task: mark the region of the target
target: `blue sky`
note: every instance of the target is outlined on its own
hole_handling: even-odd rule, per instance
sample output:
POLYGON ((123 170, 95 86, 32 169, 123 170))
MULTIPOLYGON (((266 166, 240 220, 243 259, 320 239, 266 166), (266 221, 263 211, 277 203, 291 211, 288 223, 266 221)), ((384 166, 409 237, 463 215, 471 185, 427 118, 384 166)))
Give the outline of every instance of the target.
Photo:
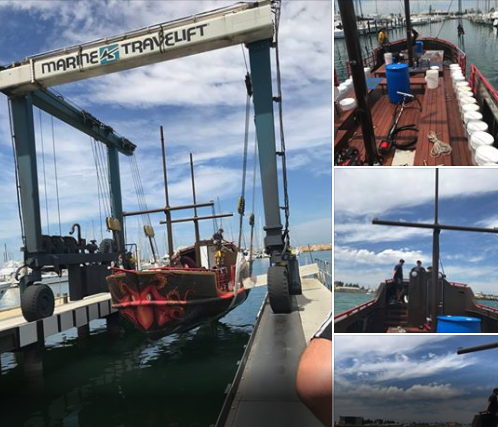
MULTIPOLYGON (((136 154, 148 208, 165 206, 160 153, 159 125, 164 125, 168 159, 171 205, 187 204, 192 201, 190 180, 189 153, 193 153, 196 170, 197 201, 202 202, 219 198, 222 212, 237 212, 237 197, 241 191, 246 92, 244 84, 245 65, 242 46, 229 48, 55 87, 66 98, 89 112, 137 145, 136 154)), ((294 245, 331 242, 331 131, 332 39, 331 35, 332 5, 331 1, 284 1, 281 17, 280 38, 284 124, 288 160, 291 215, 291 241, 294 245)), ((120 34, 125 32, 233 4, 233 1, 178 1, 0 1, 0 65, 6 65, 32 55, 120 34)), ((73 221, 81 223, 84 237, 100 239, 100 220, 94 162, 89 137, 54 119, 54 129, 62 229, 66 236, 73 221)), ((0 104, 0 245, 6 244, 13 257, 19 259, 21 242, 15 190, 14 169, 6 98, 0 104)), ((43 234, 56 234, 58 225, 51 117, 34 109, 39 165, 43 234), (42 150, 45 158, 46 198, 42 163, 42 150), (49 208, 48 219, 45 211, 45 200, 49 208)), ((127 158, 120 155, 124 210, 136 210, 138 206, 127 158)), ((253 127, 251 127, 246 203, 246 213, 252 212, 253 127)), ((175 246, 193 242, 193 225, 175 225, 175 246)), ((152 217, 160 253, 165 251, 164 226, 159 226, 160 214, 152 217)), ((260 183, 257 179, 256 222, 264 224, 260 183)), ((238 218, 223 223, 226 235, 237 240, 238 218)), ((129 240, 137 241, 136 219, 128 223, 129 240)), ((202 237, 210 237, 213 232, 213 222, 205 222, 201 227, 202 237)), ((204 209, 198 215, 208 215, 212 210, 204 209)), ((176 217, 185 217, 189 212, 183 212, 176 217)))
POLYGON ((498 354, 498 349, 476 352, 463 355, 456 355, 458 348, 467 347, 497 342, 496 338, 491 336, 447 335, 348 336, 336 335, 334 342, 334 417, 345 416, 360 416, 372 419, 378 418, 399 421, 435 422, 444 421, 455 421, 471 425, 474 414, 486 409, 487 400, 493 389, 498 386, 495 376, 491 374, 498 354))
MULTIPOLYGON (((420 259, 426 267, 432 263, 432 231, 412 228, 389 227, 370 224, 373 218, 398 221, 433 222, 434 212, 434 170, 419 168, 408 169, 400 168, 351 169, 340 168, 335 171, 334 198, 335 202, 334 219, 335 228, 334 257, 334 278, 338 280, 376 287, 385 279, 391 277, 393 268, 400 258, 405 259, 407 271, 420 259)), ((498 169, 460 168, 444 169, 440 170, 440 197, 439 222, 444 224, 486 227, 498 227, 498 169)), ((498 235, 450 231, 441 231, 441 260, 449 281, 468 283, 473 290, 498 294, 498 235)))

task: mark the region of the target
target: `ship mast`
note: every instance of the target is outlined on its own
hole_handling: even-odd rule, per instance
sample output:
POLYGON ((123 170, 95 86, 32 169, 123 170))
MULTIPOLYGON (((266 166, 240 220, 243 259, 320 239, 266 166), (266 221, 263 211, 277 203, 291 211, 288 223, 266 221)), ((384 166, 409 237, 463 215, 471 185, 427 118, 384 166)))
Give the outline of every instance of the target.
POLYGON ((374 165, 379 164, 379 158, 377 154, 377 150, 370 107, 368 104, 368 94, 359 39, 356 22, 356 15, 354 9, 354 3, 350 0, 338 0, 339 6, 350 66, 358 108, 357 109, 357 117, 362 129, 363 138, 365 149, 365 162, 369 165, 374 165))

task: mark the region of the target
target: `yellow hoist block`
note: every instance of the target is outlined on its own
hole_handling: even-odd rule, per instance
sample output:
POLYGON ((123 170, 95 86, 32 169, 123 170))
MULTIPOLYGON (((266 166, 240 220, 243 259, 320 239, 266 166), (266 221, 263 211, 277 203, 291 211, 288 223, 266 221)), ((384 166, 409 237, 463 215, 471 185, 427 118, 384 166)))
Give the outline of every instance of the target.
POLYGON ((155 235, 155 233, 153 227, 149 225, 144 225, 144 232, 147 237, 154 237, 155 235))
POLYGON ((107 217, 106 220, 106 225, 109 231, 115 231, 119 232, 122 231, 121 224, 120 220, 116 218, 111 217, 107 217))

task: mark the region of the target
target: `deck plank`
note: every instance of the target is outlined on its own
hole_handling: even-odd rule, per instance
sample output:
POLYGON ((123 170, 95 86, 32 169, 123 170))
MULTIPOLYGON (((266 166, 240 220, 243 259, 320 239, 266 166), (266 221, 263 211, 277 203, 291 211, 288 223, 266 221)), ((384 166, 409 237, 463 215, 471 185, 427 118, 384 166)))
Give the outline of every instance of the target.
MULTIPOLYGON (((465 129, 462 122, 451 80, 449 69, 445 69, 440 75, 438 89, 428 89, 423 83, 423 77, 415 77, 411 76, 412 92, 416 94, 415 87, 425 89, 424 93, 416 95, 422 105, 421 113, 414 102, 409 104, 398 123, 398 127, 410 124, 416 124, 420 132, 404 132, 398 135, 398 142, 403 143, 414 136, 418 136, 414 162, 415 166, 459 165, 464 166, 472 165, 472 154, 468 144, 465 129), (430 153, 433 145, 426 137, 430 131, 435 132, 440 140, 451 145, 452 149, 452 154, 433 158, 430 153)), ((376 96, 371 111, 377 147, 382 140, 386 138, 392 125, 394 112, 396 105, 390 103, 387 94, 382 94, 382 89, 385 84, 384 80, 373 92, 376 96)), ((348 145, 359 149, 361 160, 365 159, 365 152, 361 129, 355 121, 345 141, 342 132, 342 147, 347 140, 348 145)), ((389 154, 385 155, 383 165, 391 166, 395 151, 394 147, 389 154)), ((347 127, 342 124, 341 129, 349 128, 350 122, 347 127)))

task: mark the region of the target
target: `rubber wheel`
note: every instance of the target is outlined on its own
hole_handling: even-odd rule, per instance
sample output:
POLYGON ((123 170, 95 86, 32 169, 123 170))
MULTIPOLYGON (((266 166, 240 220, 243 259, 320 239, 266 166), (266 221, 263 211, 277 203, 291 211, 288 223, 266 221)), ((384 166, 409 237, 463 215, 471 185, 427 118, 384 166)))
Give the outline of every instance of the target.
POLYGON ((52 290, 47 284, 33 284, 25 289, 21 296, 21 307, 24 318, 29 322, 35 321, 44 318, 49 317, 54 313, 55 299, 52 290))
POLYGON ((270 305, 275 314, 279 314, 290 313, 292 310, 292 301, 289 289, 286 267, 278 266, 271 266, 268 270, 267 280, 268 284, 268 290, 270 305))

